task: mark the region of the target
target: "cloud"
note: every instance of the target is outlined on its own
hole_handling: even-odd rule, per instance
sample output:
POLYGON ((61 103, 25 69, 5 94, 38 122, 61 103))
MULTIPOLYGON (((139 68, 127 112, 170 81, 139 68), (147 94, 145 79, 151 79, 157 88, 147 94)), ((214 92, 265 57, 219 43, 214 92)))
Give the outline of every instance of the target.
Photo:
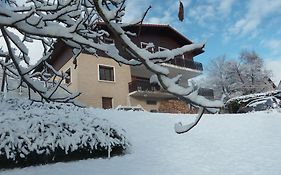
POLYGON ((194 21, 198 22, 198 24, 202 25, 206 25, 211 18, 212 20, 215 16, 215 9, 213 5, 201 5, 190 9, 189 12, 189 17, 193 19, 194 21))
POLYGON ((235 1, 233 0, 222 0, 218 6, 218 11, 222 14, 227 15, 231 13, 233 5, 235 1))
POLYGON ((191 8, 189 10, 189 17, 193 19, 194 21, 198 22, 201 26, 207 25, 209 26, 212 21, 217 21, 224 20, 227 16, 229 14, 232 12, 232 9, 235 1, 233 0, 222 0, 224 1, 216 0, 209 0, 207 3, 205 2, 201 4, 197 5, 195 5, 191 8))
POLYGON ((280 69, 281 67, 281 58, 273 60, 266 60, 265 62, 267 69, 271 70, 273 74, 272 80, 277 86, 281 79, 280 69))
POLYGON ((125 16, 123 18, 123 22, 129 23, 134 22, 137 20, 141 19, 142 16, 146 10, 152 3, 154 1, 150 0, 145 0, 147 1, 139 0, 129 0, 128 2, 127 0, 126 7, 125 16))
POLYGON ((260 26, 264 19, 270 15, 279 12, 281 7, 281 1, 279 0, 250 0, 247 5, 247 8, 244 16, 237 20, 233 26, 229 29, 229 33, 233 35, 242 34, 248 34, 254 31, 260 26))
POLYGON ((278 50, 278 52, 281 47, 281 40, 273 39, 269 40, 267 43, 267 47, 268 47, 273 50, 278 50))
POLYGON ((280 49, 281 47, 281 40, 275 39, 265 39, 261 41, 261 45, 266 48, 270 49, 270 52, 272 53, 268 54, 273 56, 276 55, 280 55, 281 53, 280 49))
MULTIPOLYGON (((123 22, 125 22, 129 23, 136 20, 141 19, 142 16, 148 7, 151 5, 152 7, 149 12, 145 19, 146 24, 147 23, 152 23, 169 24, 176 20, 177 19, 178 5, 179 5, 178 1, 172 0, 165 0, 165 4, 160 1, 146 0, 147 1, 139 0, 128 0, 126 6, 126 10, 125 15, 123 19, 123 22)), ((190 0, 182 0, 183 4, 185 8, 190 4, 190 0)))

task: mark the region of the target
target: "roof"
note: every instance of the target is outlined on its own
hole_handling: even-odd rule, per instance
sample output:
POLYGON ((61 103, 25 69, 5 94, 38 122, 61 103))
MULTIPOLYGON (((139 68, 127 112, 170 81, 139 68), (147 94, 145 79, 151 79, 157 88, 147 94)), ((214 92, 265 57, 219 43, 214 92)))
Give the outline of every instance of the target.
MULTIPOLYGON (((181 44, 184 45, 192 44, 193 42, 179 32, 175 29, 169 25, 163 24, 137 24, 131 25, 129 24, 126 26, 122 28, 126 31, 129 31, 137 33, 140 32, 141 34, 147 32, 147 31, 151 31, 155 32, 155 29, 159 30, 156 32, 162 32, 166 33, 171 36, 178 40, 179 41, 181 41, 181 44)), ((104 24, 106 23, 100 23, 100 25, 98 25, 104 29, 107 29, 107 26, 104 24)))
MULTIPOLYGON (((146 34, 150 34, 153 37, 160 35, 164 37, 170 37, 178 43, 179 47, 186 45, 192 44, 192 41, 187 38, 169 25, 157 24, 137 24, 135 25, 129 25, 122 28, 126 31, 131 31, 129 32, 140 34, 140 38, 146 35, 146 34)), ((50 60, 49 61, 50 64, 53 64, 55 69, 60 69, 65 63, 71 59, 71 56, 64 52, 70 52, 69 47, 69 46, 65 44, 62 40, 58 40, 54 47, 55 47, 55 49, 50 60), (67 58, 62 61, 58 61, 58 58, 63 55, 67 55, 67 58), (54 65, 54 64, 58 64, 59 65, 54 65)), ((108 31, 106 26, 105 23, 99 23, 98 27, 99 27, 104 30, 108 31)), ((194 51, 194 56, 204 52, 202 49, 200 49, 194 51)), ((135 36, 134 39, 133 37, 131 41, 136 42, 135 36)), ((152 38, 147 38, 150 40, 152 38)))

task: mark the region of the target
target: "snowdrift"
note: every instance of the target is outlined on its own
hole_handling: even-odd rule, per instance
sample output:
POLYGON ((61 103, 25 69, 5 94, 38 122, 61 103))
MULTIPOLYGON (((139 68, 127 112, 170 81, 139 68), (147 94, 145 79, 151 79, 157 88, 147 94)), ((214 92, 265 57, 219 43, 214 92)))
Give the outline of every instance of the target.
POLYGON ((106 120, 97 118, 82 108, 67 104, 52 103, 48 104, 37 103, 29 104, 32 102, 21 99, 4 99, 0 96, 0 169, 5 168, 38 164, 43 164, 53 162, 74 160, 97 157, 103 157, 111 155, 124 154, 129 145, 125 131, 111 124, 106 120))

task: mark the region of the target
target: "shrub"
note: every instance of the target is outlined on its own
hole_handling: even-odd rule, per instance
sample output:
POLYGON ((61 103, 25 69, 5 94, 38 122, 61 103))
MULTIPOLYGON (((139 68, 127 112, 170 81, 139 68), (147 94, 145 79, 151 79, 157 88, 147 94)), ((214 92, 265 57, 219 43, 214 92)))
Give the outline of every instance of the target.
POLYGON ((0 164, 2 168, 33 165, 36 164, 43 164, 53 162, 74 160, 97 157, 103 157, 107 156, 110 150, 111 155, 123 154, 128 147, 129 143, 125 135, 125 131, 114 126, 105 120, 94 117, 88 110, 71 105, 55 103, 48 104, 36 103, 30 105, 27 100, 17 99, 13 99, 3 100, 1 97, 0 104, 0 164))
MULTIPOLYGON (((255 106, 252 106, 248 107, 248 105, 256 101, 262 103, 263 100, 264 102, 269 99, 276 99, 275 101, 273 100, 273 102, 277 103, 276 105, 277 107, 280 106, 279 102, 277 102, 281 100, 281 91, 279 90, 275 90, 277 91, 272 91, 261 93, 253 94, 242 96, 236 97, 228 100, 225 105, 229 112, 232 113, 244 112, 255 111, 255 106)), ((263 108, 259 109, 262 110, 263 110, 263 108)), ((264 108, 265 110, 268 108, 264 108)))

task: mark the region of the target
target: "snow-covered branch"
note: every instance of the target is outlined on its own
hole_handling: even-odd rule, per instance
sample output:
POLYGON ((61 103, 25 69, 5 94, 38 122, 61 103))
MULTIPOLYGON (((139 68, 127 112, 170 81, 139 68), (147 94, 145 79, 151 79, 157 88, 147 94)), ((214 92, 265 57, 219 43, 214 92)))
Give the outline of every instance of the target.
MULTIPOLYGON (((73 58, 73 63, 77 65, 78 55, 83 51, 93 55, 97 55, 96 51, 101 51, 119 63, 130 65, 138 65, 142 64, 156 76, 157 80, 161 87, 185 102, 197 106, 201 107, 203 111, 208 108, 219 108, 223 106, 222 101, 211 101, 202 96, 198 95, 198 86, 181 87, 178 83, 180 80, 180 76, 170 77, 168 68, 158 63, 163 63, 173 59, 177 56, 190 52, 203 49, 205 44, 192 44, 170 50, 159 51, 152 53, 145 49, 139 47, 133 43, 128 35, 135 36, 123 30, 124 25, 120 23, 121 19, 125 12, 125 0, 55 0, 51 1, 31 0, 24 7, 20 7, 12 5, 0 6, 0 21, 1 33, 0 37, 4 38, 8 50, 0 52, 0 57, 6 58, 5 62, 0 60, 2 66, 4 66, 6 71, 18 77, 22 85, 27 85, 30 92, 33 91, 46 101, 50 101, 73 102, 73 99, 79 95, 79 93, 72 94, 62 83, 66 76, 62 73, 55 70, 48 62, 53 53, 55 40, 60 39, 72 48, 73 58), (39 41, 42 45, 44 49, 43 54, 35 65, 30 63, 29 53, 25 43, 35 41, 39 41), (121 56, 117 47, 113 44, 106 43, 104 39, 109 37, 109 32, 99 29, 100 22, 104 22, 110 31, 114 34, 116 39, 130 55, 132 59, 129 60, 121 56), (64 95, 57 93, 59 89, 65 92, 64 95), (18 36, 23 35, 23 40, 18 36), (20 33, 16 35, 14 32, 20 33)), ((144 15, 148 12, 149 8, 144 15)), ((145 18, 143 17, 140 22, 145 18)))
POLYGON ((16 75, 22 86, 28 85, 29 91, 39 95, 40 99, 32 99, 38 101, 42 100, 51 101, 71 102, 81 93, 71 93, 63 84, 63 80, 67 77, 54 69, 48 63, 54 50, 54 44, 57 39, 61 39, 72 48, 73 58, 73 63, 77 65, 77 59, 79 54, 83 51, 95 55, 97 50, 104 52, 120 63, 131 64, 141 64, 137 61, 131 61, 126 59, 119 55, 119 50, 113 45, 102 42, 104 37, 108 37, 108 33, 103 30, 94 30, 100 20, 94 6, 91 1, 87 0, 56 0, 49 2, 38 0, 32 0, 27 3, 26 6, 20 7, 14 5, 8 4, 4 6, 0 6, 0 21, 1 33, 0 37, 5 40, 7 51, 0 50, 0 57, 6 58, 6 61, 0 60, 4 71, 4 75, 16 75), (26 43, 35 42, 40 43, 44 49, 43 54, 35 64, 30 64, 29 52, 26 43), (59 96, 57 91, 63 91, 59 96))
MULTIPOLYGON (((223 103, 220 101, 215 101, 209 100, 202 96, 198 95, 198 89, 191 87, 184 88, 177 83, 179 81, 179 77, 169 78, 169 70, 165 67, 155 62, 162 58, 164 62, 172 59, 176 56, 184 54, 184 53, 191 52, 197 49, 202 49, 204 46, 204 44, 192 44, 178 48, 170 50, 161 51, 154 53, 149 52, 146 49, 142 49, 133 43, 126 33, 122 28, 118 21, 113 21, 112 18, 114 10, 105 7, 104 0, 94 0, 97 11, 108 27, 115 35, 116 39, 119 40, 128 51, 131 56, 142 63, 145 67, 156 75, 158 80, 157 82, 166 90, 177 97, 188 103, 201 107, 199 114, 199 118, 195 125, 198 123, 202 116, 205 108, 219 108, 223 106, 223 103)), ((188 132, 190 127, 184 127, 186 128, 180 132, 188 132)))

